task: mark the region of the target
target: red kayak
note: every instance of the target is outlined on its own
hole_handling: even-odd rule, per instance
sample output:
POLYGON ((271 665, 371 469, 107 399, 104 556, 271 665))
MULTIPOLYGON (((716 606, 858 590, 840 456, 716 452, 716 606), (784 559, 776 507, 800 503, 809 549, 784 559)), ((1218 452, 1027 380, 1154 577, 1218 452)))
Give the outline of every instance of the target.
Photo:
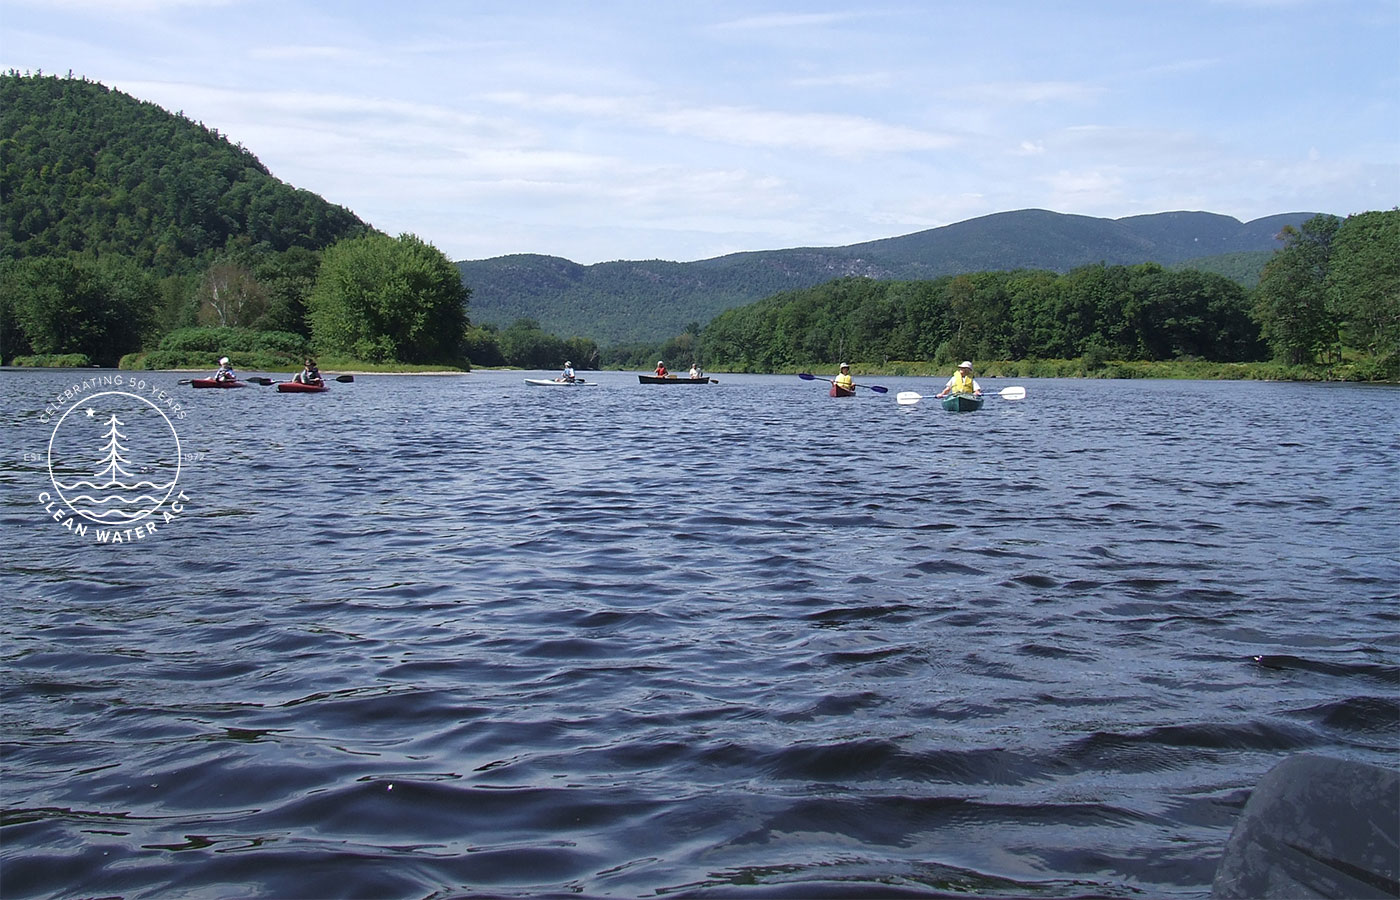
POLYGON ((316 384, 309 384, 291 381, 277 383, 277 388, 278 392, 289 393, 317 393, 326 391, 327 387, 324 383, 316 384))
POLYGON ((829 396, 834 397, 845 397, 852 396, 856 393, 853 389, 843 388, 833 383, 829 392, 829 396))
POLYGON ((246 383, 238 380, 221 380, 209 378, 205 379, 194 379, 190 381, 191 386, 195 388, 241 388, 246 386, 246 383))

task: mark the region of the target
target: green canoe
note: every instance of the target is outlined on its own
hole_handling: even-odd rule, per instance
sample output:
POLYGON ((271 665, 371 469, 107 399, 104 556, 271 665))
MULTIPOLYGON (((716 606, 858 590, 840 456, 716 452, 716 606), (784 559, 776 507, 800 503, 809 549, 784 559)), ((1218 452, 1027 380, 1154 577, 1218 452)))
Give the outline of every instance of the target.
POLYGON ((959 412, 980 410, 986 398, 970 394, 952 394, 940 401, 944 410, 959 412))

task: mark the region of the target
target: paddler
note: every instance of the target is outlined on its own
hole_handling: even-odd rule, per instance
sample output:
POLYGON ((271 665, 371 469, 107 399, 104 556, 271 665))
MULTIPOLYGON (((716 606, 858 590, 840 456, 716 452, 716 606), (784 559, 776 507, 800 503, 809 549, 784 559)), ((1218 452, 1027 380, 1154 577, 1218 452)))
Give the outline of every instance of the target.
POLYGON ((959 364, 958 368, 954 375, 949 379, 944 388, 936 397, 941 398, 945 397, 951 393, 960 394, 972 394, 981 397, 982 389, 973 377, 973 363, 966 360, 959 364))
POLYGON ((563 371, 557 380, 561 382, 572 382, 576 381, 575 373, 571 361, 566 361, 563 371))
POLYGON ((833 383, 836 387, 849 392, 854 392, 854 388, 853 379, 850 373, 850 367, 848 363, 844 362, 839 365, 839 373, 833 381, 833 383))
POLYGON ((669 373, 664 364, 664 362, 659 360, 656 367, 655 372, 656 377, 660 377, 662 378, 669 377, 669 373))
POLYGON ((293 378, 295 382, 311 385, 321 385, 323 381, 318 369, 316 362, 312 358, 307 358, 304 363, 304 369, 293 378))
POLYGON ((219 367, 214 376, 214 381, 232 381, 236 380, 236 375, 231 366, 230 359, 226 356, 219 359, 219 367))

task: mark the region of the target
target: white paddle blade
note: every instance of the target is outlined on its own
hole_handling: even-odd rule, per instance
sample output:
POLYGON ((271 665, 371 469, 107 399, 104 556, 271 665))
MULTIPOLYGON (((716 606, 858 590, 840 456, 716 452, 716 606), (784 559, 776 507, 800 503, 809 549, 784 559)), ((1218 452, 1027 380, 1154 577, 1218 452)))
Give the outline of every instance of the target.
POLYGON ((1026 398, 1026 388, 1018 386, 1014 386, 1005 388, 999 392, 1001 398, 1009 400, 1020 400, 1026 398))
POLYGON ((898 393, 896 398, 899 405, 909 405, 917 403, 924 398, 920 394, 910 391, 898 393))

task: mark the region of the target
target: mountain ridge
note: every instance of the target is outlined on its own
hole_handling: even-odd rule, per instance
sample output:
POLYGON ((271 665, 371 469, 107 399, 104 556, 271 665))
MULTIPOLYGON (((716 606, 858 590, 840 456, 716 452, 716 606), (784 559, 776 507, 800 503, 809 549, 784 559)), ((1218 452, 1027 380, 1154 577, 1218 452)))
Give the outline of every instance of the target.
POLYGON ((836 247, 806 247, 733 253, 699 261, 620 260, 584 265, 556 256, 517 254, 455 263, 472 293, 472 320, 504 327, 519 318, 535 319, 547 332, 593 338, 601 343, 656 342, 679 334, 692 322, 702 325, 718 313, 782 291, 809 287, 835 278, 855 276, 887 280, 920 280, 980 271, 1043 269, 1062 273, 1086 264, 1130 265, 1152 261, 1170 267, 1197 260, 1246 254, 1272 252, 1279 247, 1275 237, 1286 225, 1299 226, 1316 212, 1282 213, 1244 222, 1229 216, 1201 211, 1176 211, 1107 219, 1034 208, 996 213, 904 235, 836 247))

